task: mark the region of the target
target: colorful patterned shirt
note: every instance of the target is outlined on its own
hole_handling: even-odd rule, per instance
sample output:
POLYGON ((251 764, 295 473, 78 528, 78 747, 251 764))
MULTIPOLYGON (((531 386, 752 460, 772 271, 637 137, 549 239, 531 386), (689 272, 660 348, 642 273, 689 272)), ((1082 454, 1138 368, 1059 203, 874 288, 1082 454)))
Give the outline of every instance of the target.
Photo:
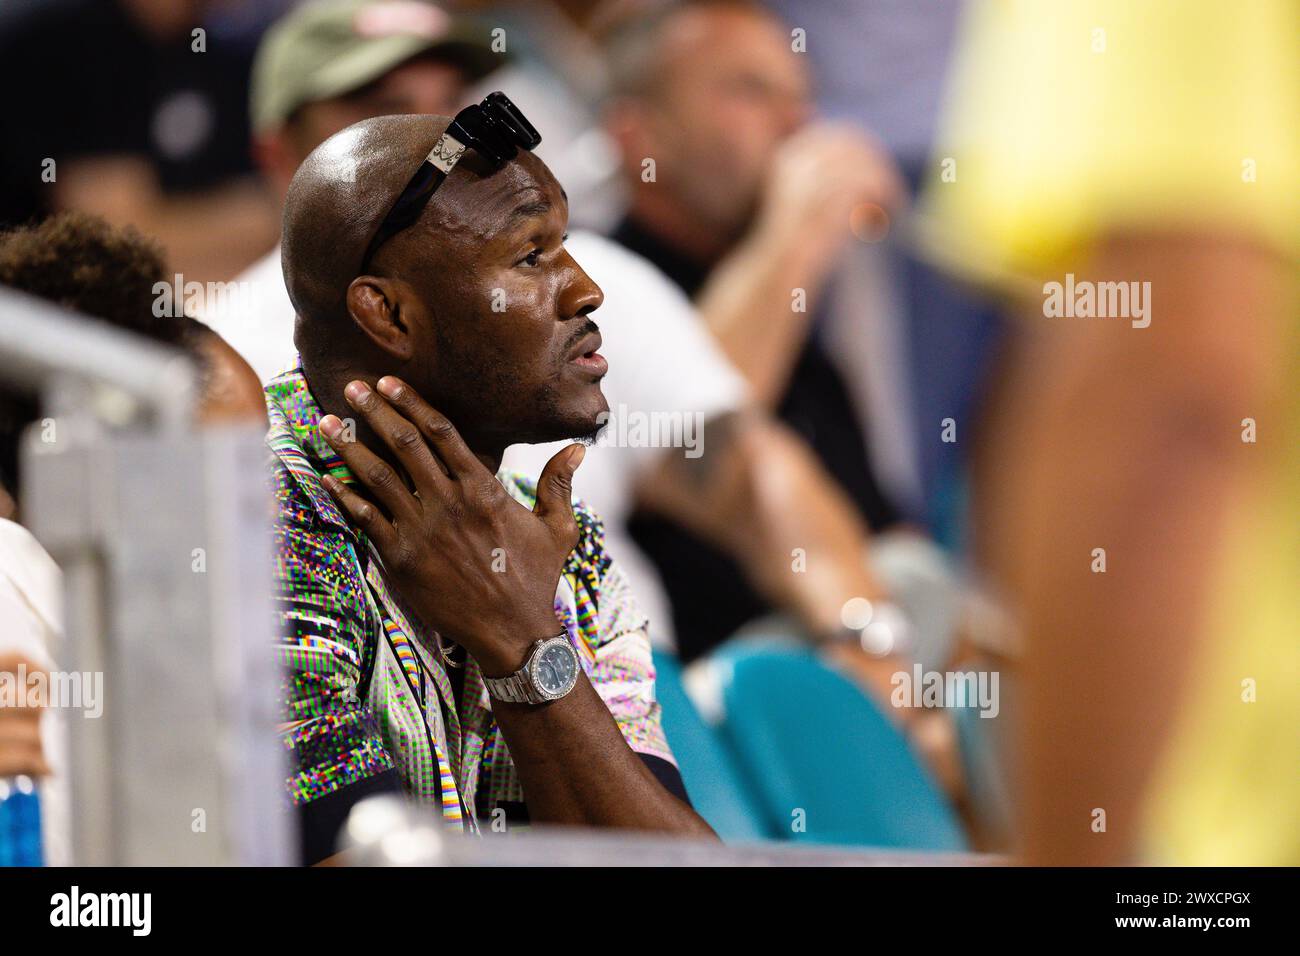
MULTIPOLYGON (((300 369, 281 374, 266 387, 277 513, 275 598, 282 625, 280 657, 285 668, 283 694, 286 728, 282 734, 294 770, 286 783, 293 802, 304 809, 304 829, 322 830, 324 837, 305 836, 308 858, 329 855, 328 845, 351 804, 377 790, 402 790, 416 801, 436 806, 447 824, 476 833, 479 819, 502 807, 510 815, 523 808, 524 795, 493 714, 480 669, 471 657, 461 655, 456 682, 436 636, 389 585, 379 556, 362 533, 351 527, 319 480, 323 471, 352 484, 351 472, 316 431, 321 413, 300 369)), ((684 796, 660 722, 646 620, 633 600, 621 570, 605 551, 600 520, 580 503, 574 505, 581 536, 564 569, 555 598, 555 612, 578 653, 584 670, 629 743, 670 790, 684 796)), ((536 486, 524 477, 503 471, 496 476, 514 499, 532 508, 536 486)))

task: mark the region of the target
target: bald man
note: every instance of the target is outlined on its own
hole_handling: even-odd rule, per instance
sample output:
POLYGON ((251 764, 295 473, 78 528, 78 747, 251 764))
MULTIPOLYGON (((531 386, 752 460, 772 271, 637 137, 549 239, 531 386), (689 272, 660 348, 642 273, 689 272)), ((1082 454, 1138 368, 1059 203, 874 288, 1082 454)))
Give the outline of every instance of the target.
POLYGON ((525 821, 711 835, 708 825, 691 809, 661 727, 645 621, 604 547, 599 519, 570 500, 571 478, 586 449, 570 444, 552 458, 536 484, 497 469, 507 445, 593 435, 607 404, 599 386, 606 367, 592 313, 603 294, 563 248, 568 208, 565 193, 527 141, 503 141, 502 107, 490 98, 456 117, 392 116, 363 121, 333 136, 312 153, 289 185, 283 229, 283 271, 296 314, 301 365, 267 386, 277 493, 278 598, 284 623, 283 656, 288 672, 286 744, 295 759, 290 793, 302 812, 305 860, 312 863, 334 852, 336 832, 352 803, 376 791, 399 790, 432 807, 451 827, 472 832, 525 821))

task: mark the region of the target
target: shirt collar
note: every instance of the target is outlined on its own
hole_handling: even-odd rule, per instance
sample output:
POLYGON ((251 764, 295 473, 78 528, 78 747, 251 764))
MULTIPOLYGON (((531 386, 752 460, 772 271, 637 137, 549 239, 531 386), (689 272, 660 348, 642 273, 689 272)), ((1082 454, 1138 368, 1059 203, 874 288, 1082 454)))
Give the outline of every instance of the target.
POLYGON ((345 463, 320 435, 318 427, 322 413, 311 392, 300 367, 276 375, 265 387, 269 424, 268 443, 281 462, 286 466, 321 517, 328 522, 351 532, 350 525, 322 484, 320 478, 325 472, 348 485, 355 483, 355 478, 345 463))

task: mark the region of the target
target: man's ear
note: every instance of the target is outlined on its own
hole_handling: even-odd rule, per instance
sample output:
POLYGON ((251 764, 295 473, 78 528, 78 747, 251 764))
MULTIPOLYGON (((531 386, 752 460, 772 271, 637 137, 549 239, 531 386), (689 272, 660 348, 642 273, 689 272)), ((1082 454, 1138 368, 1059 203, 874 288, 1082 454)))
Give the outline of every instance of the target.
POLYGON ((403 295, 409 295, 409 290, 397 280, 373 276, 359 276, 350 283, 346 297, 348 312, 357 326, 381 351, 403 363, 409 361, 414 352, 413 331, 402 315, 403 295))

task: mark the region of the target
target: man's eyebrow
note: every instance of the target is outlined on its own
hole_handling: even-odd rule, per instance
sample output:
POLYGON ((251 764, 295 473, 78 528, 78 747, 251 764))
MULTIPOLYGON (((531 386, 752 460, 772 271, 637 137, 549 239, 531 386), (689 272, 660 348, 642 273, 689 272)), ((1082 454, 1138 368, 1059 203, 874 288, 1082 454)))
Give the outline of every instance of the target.
MULTIPOLYGON (((553 204, 547 196, 535 188, 531 188, 524 194, 528 197, 513 209, 512 216, 516 218, 530 218, 546 216, 553 208, 553 204)), ((560 186, 560 193, 566 205, 568 201, 567 193, 560 186)))
POLYGON ((531 218, 544 216, 552 210, 553 206, 550 200, 544 197, 524 201, 514 208, 512 215, 518 218, 531 218))

